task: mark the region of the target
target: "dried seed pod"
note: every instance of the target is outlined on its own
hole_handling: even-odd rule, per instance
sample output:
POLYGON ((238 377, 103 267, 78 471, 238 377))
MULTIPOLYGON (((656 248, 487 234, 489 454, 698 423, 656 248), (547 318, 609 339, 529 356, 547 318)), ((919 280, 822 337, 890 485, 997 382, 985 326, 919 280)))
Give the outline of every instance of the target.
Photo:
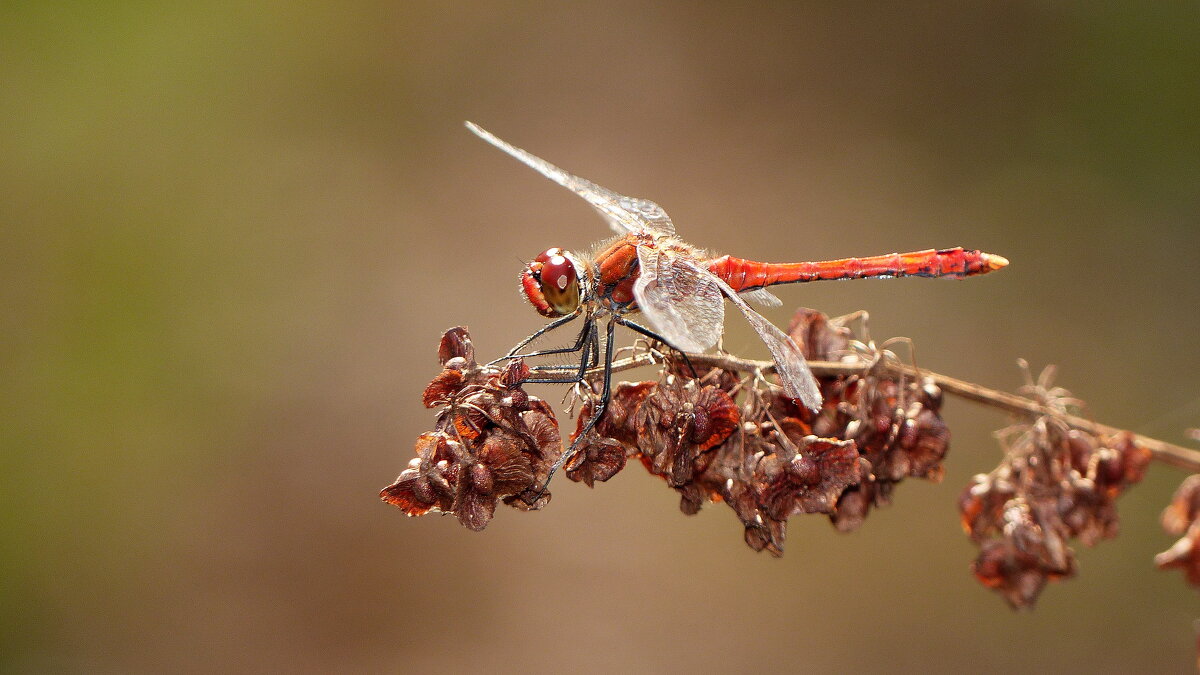
POLYGON ((821 312, 807 308, 800 308, 793 316, 787 332, 801 350, 807 360, 833 360, 849 351, 851 333, 849 329, 843 326, 831 324, 828 316, 821 312))
POLYGON ((728 438, 740 421, 739 409, 727 393, 713 386, 698 387, 694 381, 685 382, 674 376, 668 377, 640 402, 635 420, 638 432, 636 443, 641 456, 651 472, 664 477, 672 487, 680 487, 690 482, 695 474, 701 454, 728 438))
POLYGON ((1133 434, 1123 433, 1101 438, 1070 427, 1059 415, 1074 411, 1079 404, 1065 389, 1050 386, 1050 372, 1045 370, 1036 383, 1032 381, 1023 389, 1042 405, 1058 412, 1004 429, 998 435, 1006 452, 1003 462, 988 476, 977 476, 959 499, 964 529, 982 547, 976 570, 981 582, 1002 592, 1013 607, 1029 607, 1048 579, 1069 577, 1075 570, 1075 558, 1067 542, 1074 537, 1089 546, 1117 534, 1119 526, 1115 501, 1129 486, 1141 479, 1150 460, 1149 450, 1136 444, 1133 434))
POLYGON ((1178 568, 1184 571, 1186 582, 1193 586, 1200 586, 1200 525, 1193 523, 1184 536, 1175 542, 1168 550, 1156 555, 1155 564, 1162 570, 1178 568))
POLYGON ((1185 479, 1176 491, 1171 502, 1164 511, 1161 517, 1163 527, 1170 535, 1184 535, 1168 549, 1155 557, 1155 563, 1161 569, 1179 568, 1183 570, 1188 583, 1194 586, 1200 586, 1200 474, 1194 474, 1185 479))
POLYGON ((983 544, 979 555, 972 565, 972 571, 980 583, 999 592, 1013 609, 1027 609, 1032 608, 1047 582, 1073 576, 1075 572, 1074 555, 1067 549, 1068 556, 1065 570, 1047 570, 1037 557, 1016 549, 1010 540, 994 539, 983 544))
POLYGON ((976 542, 999 533, 1005 505, 1016 496, 1015 487, 1009 482, 996 479, 990 475, 980 474, 975 476, 959 497, 959 507, 964 531, 976 542))
POLYGON ((1161 517, 1162 526, 1168 533, 1177 536, 1182 535, 1200 516, 1200 474, 1193 474, 1184 480, 1174 494, 1171 502, 1164 511, 1161 517))
POLYGON ((432 432, 420 435, 416 444, 417 458, 399 475, 394 483, 381 492, 381 499, 396 506, 410 516, 419 516, 433 510, 449 511, 454 501, 458 473, 451 474, 447 471, 449 464, 458 455, 457 442, 440 432, 432 432))
POLYGON ((777 453, 764 457, 755 468, 754 481, 760 502, 771 517, 780 520, 802 513, 829 513, 833 511, 839 497, 847 487, 858 483, 861 478, 858 453, 854 442, 806 436, 797 439, 798 451, 789 461, 777 453))
POLYGON ((597 437, 579 449, 565 467, 566 474, 571 480, 584 483, 589 487, 593 487, 595 482, 603 482, 609 480, 626 466, 627 450, 623 444, 612 438, 597 437))
POLYGON ((498 499, 518 508, 543 505, 549 497, 540 490, 562 448, 557 423, 549 406, 524 392, 520 384, 531 371, 518 359, 501 368, 481 367, 474 360, 474 350, 465 327, 448 330, 439 344, 439 357, 444 369, 426 388, 422 399, 427 406, 440 408, 434 431, 422 435, 417 442, 418 459, 381 493, 382 499, 402 509, 407 515, 420 515, 433 510, 455 514, 463 525, 474 530, 483 529, 493 516, 498 499))

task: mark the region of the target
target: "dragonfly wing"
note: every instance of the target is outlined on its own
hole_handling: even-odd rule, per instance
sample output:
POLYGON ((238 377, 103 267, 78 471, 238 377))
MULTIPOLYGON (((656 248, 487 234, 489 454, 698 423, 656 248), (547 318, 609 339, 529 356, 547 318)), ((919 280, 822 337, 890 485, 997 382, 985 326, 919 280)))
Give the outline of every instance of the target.
POLYGON ((782 384, 787 396, 800 400, 806 407, 815 412, 820 410, 823 399, 815 379, 801 351, 792 339, 764 317, 753 309, 725 282, 705 270, 704 274, 710 274, 717 285, 740 310, 771 352, 782 384))
MULTIPOLYGON (((659 233, 671 235, 675 234, 673 222, 664 209, 656 203, 647 199, 630 197, 620 196, 619 205, 623 214, 629 214, 629 217, 623 217, 619 219, 619 228, 610 218, 610 226, 619 233, 623 234, 630 231, 637 231, 643 228, 648 228, 659 233), (633 220, 637 226, 632 228, 625 224, 633 220)), ((602 209, 601 214, 609 217, 602 209)))
POLYGON ((466 127, 486 141, 499 148, 556 183, 576 193, 595 208, 619 235, 648 229, 663 234, 674 234, 674 226, 669 216, 661 206, 649 200, 625 196, 570 173, 520 148, 515 147, 468 120, 466 127))
POLYGON ((675 348, 688 352, 701 352, 714 345, 723 333, 724 305, 721 288, 717 284, 720 280, 714 276, 689 264, 678 256, 647 246, 638 246, 639 275, 633 290, 637 304, 655 331, 661 335, 675 348))
POLYGON ((765 289, 761 288, 749 291, 745 291, 738 293, 742 298, 768 308, 779 307, 783 304, 781 299, 765 289))

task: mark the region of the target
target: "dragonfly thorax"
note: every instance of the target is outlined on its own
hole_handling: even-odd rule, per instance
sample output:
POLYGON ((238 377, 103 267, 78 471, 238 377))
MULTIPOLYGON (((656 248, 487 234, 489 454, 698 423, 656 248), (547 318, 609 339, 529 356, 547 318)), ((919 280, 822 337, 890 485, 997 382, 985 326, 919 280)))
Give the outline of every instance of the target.
POLYGON ((573 255, 559 248, 550 248, 540 254, 527 264, 521 275, 522 290, 527 298, 539 313, 547 317, 558 317, 573 313, 578 309, 581 299, 581 289, 582 265, 573 255))

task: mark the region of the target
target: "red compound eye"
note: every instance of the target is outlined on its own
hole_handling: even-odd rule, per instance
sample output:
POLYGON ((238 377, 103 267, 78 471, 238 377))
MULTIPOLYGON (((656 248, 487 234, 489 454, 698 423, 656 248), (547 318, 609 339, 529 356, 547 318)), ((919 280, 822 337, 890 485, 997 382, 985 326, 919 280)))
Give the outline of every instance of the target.
POLYGON ((544 264, 556 257, 561 258, 565 256, 565 252, 562 248, 554 247, 546 250, 541 253, 533 259, 533 263, 540 263, 544 264))
POLYGON ((561 248, 551 248, 538 255, 529 265, 523 284, 526 294, 540 313, 550 316, 559 316, 571 313, 579 306, 579 282, 576 267, 561 248), (536 279, 536 288, 531 282, 536 279))
POLYGON ((561 255, 552 256, 543 264, 540 275, 544 293, 562 293, 566 291, 573 285, 577 285, 577 275, 573 264, 565 257, 561 255))

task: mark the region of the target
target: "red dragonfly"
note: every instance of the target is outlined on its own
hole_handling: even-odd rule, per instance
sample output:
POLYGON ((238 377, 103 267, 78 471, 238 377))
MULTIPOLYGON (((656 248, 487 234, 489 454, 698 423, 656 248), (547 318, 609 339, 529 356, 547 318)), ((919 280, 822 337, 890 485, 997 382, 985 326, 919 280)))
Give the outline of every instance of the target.
POLYGON ((581 254, 550 247, 528 264, 521 274, 522 289, 538 313, 555 320, 517 345, 503 358, 583 352, 576 372, 555 377, 548 373, 565 370, 560 366, 534 367, 548 376, 531 378, 527 382, 578 383, 599 358, 598 319, 608 318, 602 395, 589 422, 576 439, 577 443, 605 411, 609 392, 615 325, 622 325, 683 352, 701 352, 715 345, 723 333, 725 298, 741 311, 772 354, 785 393, 816 412, 823 400, 810 370, 794 341, 748 305, 747 299, 772 307, 783 303, 764 288, 774 285, 822 280, 916 276, 958 278, 986 273, 1008 265, 1006 258, 976 250, 956 248, 814 262, 764 263, 728 256, 716 257, 679 239, 669 216, 656 202, 624 196, 575 175, 506 142, 473 123, 465 123, 471 131, 548 178, 582 197, 601 214, 618 236, 599 244, 592 253, 581 254), (545 333, 582 316, 585 325, 574 346, 519 354, 519 350, 545 333), (644 327, 626 318, 639 310, 650 326, 644 327))

